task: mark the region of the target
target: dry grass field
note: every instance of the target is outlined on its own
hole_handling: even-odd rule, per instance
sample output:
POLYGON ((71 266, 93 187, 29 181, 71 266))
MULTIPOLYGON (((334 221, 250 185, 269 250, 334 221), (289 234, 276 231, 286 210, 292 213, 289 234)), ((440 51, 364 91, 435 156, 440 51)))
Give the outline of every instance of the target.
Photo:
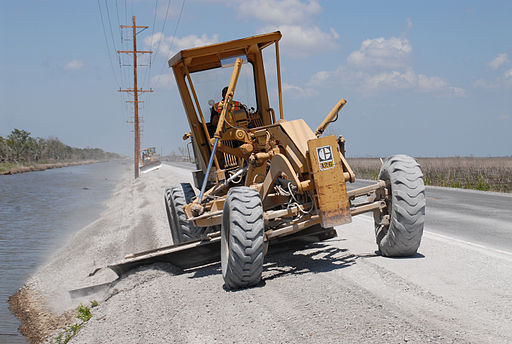
MULTIPOLYGON (((439 186, 502 192, 512 193, 512 157, 491 157, 487 158, 473 157, 444 157, 442 158, 416 158, 421 166, 423 172, 426 185, 432 185, 439 186)), ((379 158, 348 158, 348 162, 356 174, 356 178, 369 179, 377 179, 378 174, 381 163, 379 158)))

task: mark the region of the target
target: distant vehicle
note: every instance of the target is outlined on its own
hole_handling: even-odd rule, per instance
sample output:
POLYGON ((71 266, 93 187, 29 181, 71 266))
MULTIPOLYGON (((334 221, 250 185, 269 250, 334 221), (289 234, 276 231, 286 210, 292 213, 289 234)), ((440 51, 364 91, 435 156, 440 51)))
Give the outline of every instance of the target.
POLYGON ((156 153, 156 151, 155 147, 148 147, 150 148, 143 149, 141 152, 140 167, 140 171, 143 172, 147 172, 154 169, 159 167, 161 164, 160 157, 161 156, 156 153))

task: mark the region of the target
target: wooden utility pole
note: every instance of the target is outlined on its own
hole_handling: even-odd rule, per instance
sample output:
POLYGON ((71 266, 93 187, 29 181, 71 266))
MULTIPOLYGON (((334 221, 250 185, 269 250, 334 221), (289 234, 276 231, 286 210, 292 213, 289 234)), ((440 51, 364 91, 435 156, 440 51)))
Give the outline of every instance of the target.
POLYGON ((134 107, 134 172, 135 178, 139 178, 139 168, 140 146, 140 136, 139 117, 138 112, 139 108, 138 106, 139 102, 144 102, 138 100, 139 92, 153 92, 153 90, 143 90, 137 88, 137 53, 152 53, 152 51, 137 51, 136 34, 137 36, 137 28, 147 29, 149 26, 136 26, 135 16, 132 17, 133 26, 120 25, 121 29, 126 28, 132 28, 133 38, 133 51, 116 51, 119 53, 132 53, 133 55, 134 89, 119 90, 119 92, 133 92, 134 97, 134 101, 127 101, 133 103, 134 107))

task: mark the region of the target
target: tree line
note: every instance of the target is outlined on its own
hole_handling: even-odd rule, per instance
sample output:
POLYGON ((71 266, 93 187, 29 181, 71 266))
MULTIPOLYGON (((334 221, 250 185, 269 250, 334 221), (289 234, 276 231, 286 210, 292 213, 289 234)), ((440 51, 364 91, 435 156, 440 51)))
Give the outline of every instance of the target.
POLYGON ((120 158, 116 153, 105 152, 101 149, 97 148, 74 148, 63 143, 57 138, 50 138, 46 139, 38 137, 36 138, 30 137, 31 133, 27 131, 18 129, 13 129, 11 133, 5 138, 0 135, 0 163, 10 162, 15 163, 49 162, 64 161, 97 160, 106 160, 120 158))

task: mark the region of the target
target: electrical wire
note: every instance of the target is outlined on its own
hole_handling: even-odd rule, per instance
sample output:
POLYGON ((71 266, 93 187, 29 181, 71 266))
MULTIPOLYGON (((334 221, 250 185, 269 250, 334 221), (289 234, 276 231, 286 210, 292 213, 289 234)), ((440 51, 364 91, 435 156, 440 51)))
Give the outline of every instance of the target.
POLYGON ((104 23, 103 14, 101 8, 100 0, 98 0, 98 7, 99 11, 105 40, 107 51, 106 51, 111 67, 113 73, 114 79, 118 87, 121 88, 120 83, 117 78, 117 76, 114 70, 112 59, 112 57, 108 51, 112 51, 110 49, 104 23))
MULTIPOLYGON (((165 27, 168 17, 171 1, 172 0, 168 0, 165 16, 163 23, 161 32, 163 36, 164 39, 165 37, 165 27)), ((155 57, 157 53, 158 54, 160 47, 161 43, 163 39, 160 39, 158 42, 155 57)))
MULTIPOLYGON (((175 28, 170 45, 169 51, 172 51, 173 46, 175 41, 177 30, 179 26, 182 16, 186 0, 183 0, 182 3, 178 18, 176 24, 175 28)), ((164 64, 161 69, 159 74, 162 74, 164 68, 167 64, 167 59, 166 61, 165 59, 164 64)), ((167 57, 170 58, 170 57, 171 56, 167 57)))
MULTIPOLYGON (((144 70, 144 74, 142 80, 142 86, 146 85, 148 82, 149 77, 151 73, 152 63, 152 54, 149 54, 149 67, 144 70)), ((154 31, 155 27, 157 10, 158 6, 158 0, 155 0, 155 5, 153 22, 151 36, 150 50, 152 51, 153 47, 154 35, 154 31)))
MULTIPOLYGON (((162 41, 165 37, 165 28, 167 20, 169 15, 169 11, 171 6, 171 0, 168 0, 165 16, 163 21, 161 33, 162 33, 162 37, 158 40, 158 44, 155 52, 153 53, 155 57, 155 59, 157 58, 160 50, 160 46, 162 41)), ((152 62, 150 62, 150 66, 145 78, 143 78, 143 83, 148 82, 148 85, 151 90, 151 74, 152 62)), ((155 3, 155 15, 153 23, 153 31, 155 27, 156 13, 157 3, 155 3)), ((151 98, 151 93, 150 93, 147 98, 148 103, 150 102, 151 98)), ((152 34, 151 39, 151 46, 153 46, 153 35, 155 34, 152 34)), ((153 50, 152 47, 151 50, 153 50)))
POLYGON ((127 8, 127 0, 124 0, 124 5, 125 19, 125 23, 128 23, 127 8))
POLYGON ((118 0, 115 0, 116 14, 118 27, 120 28, 120 33, 121 43, 122 41, 122 31, 120 27, 121 26, 120 22, 119 11, 118 4, 118 0))
POLYGON ((107 1, 108 0, 105 0, 105 5, 107 13, 107 17, 109 25, 112 42, 113 46, 115 51, 117 51, 113 33, 111 21, 109 11, 109 7, 107 1))

